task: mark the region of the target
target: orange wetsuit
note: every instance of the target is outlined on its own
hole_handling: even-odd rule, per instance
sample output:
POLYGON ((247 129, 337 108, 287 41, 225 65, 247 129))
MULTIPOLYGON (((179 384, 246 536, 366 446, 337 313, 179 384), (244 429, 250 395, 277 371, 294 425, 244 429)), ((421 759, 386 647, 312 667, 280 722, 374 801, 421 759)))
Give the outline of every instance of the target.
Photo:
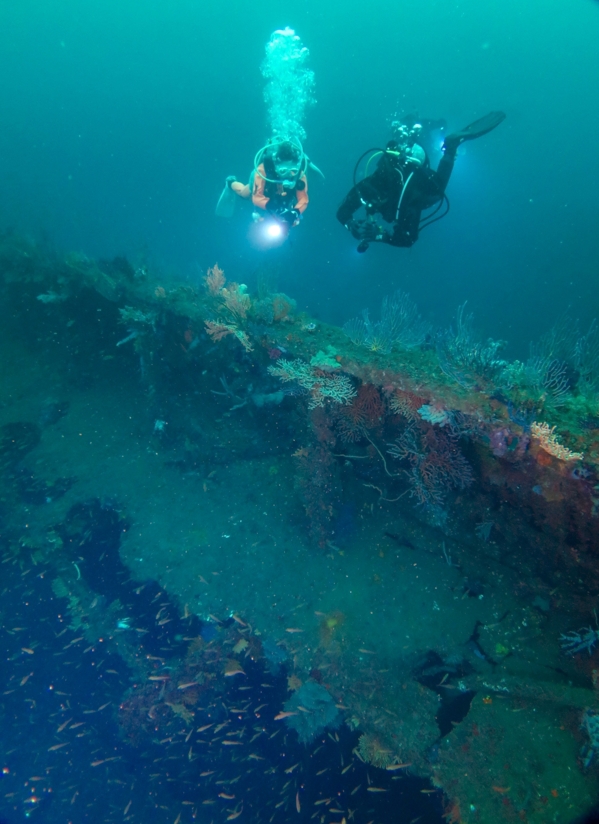
POLYGON ((271 198, 275 197, 281 207, 286 207, 285 199, 289 198, 288 209, 295 209, 301 214, 306 210, 309 201, 307 179, 305 174, 301 175, 299 183, 303 185, 287 191, 281 183, 273 183, 264 179, 267 175, 264 164, 260 164, 254 177, 252 199, 254 206, 266 211, 271 198))
POLYGON ((244 199, 252 198, 253 203, 258 209, 266 210, 273 195, 278 199, 280 207, 285 205, 284 198, 289 198, 290 201, 296 201, 287 208, 295 208, 300 214, 304 212, 309 203, 307 179, 304 173, 300 178, 300 187, 287 192, 281 184, 268 182, 264 179, 267 175, 264 164, 260 164, 253 180, 253 190, 249 184, 244 184, 239 181, 231 182, 231 190, 244 199))

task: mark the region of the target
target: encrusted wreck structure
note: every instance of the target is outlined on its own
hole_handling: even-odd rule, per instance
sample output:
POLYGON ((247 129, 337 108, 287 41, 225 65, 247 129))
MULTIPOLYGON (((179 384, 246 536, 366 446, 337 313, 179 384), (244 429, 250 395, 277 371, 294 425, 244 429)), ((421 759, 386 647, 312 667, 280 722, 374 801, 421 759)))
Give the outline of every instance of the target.
MULTIPOLYGON (((296 704, 311 703, 315 730, 343 722, 362 733, 356 756, 382 770, 409 769, 445 791, 448 821, 568 821, 594 801, 599 761, 596 624, 599 581, 599 332, 574 333, 567 322, 548 336, 525 364, 502 360, 497 341, 479 341, 462 306, 454 329, 433 333, 405 294, 388 299, 376 323, 365 314, 342 330, 297 312, 291 297, 263 287, 253 294, 214 265, 196 287, 119 259, 100 263, 76 254, 61 258, 24 239, 5 235, 0 248, 6 390, 2 421, 3 482, 12 551, 31 551, 63 561, 72 552, 58 526, 84 501, 109 501, 123 519, 121 558, 136 580, 156 579, 185 612, 208 622, 235 616, 245 642, 225 665, 234 673, 246 654, 284 662, 299 700, 290 699, 290 727, 298 728, 296 704), (42 497, 26 522, 12 483, 17 459, 42 497)), ((73 596, 85 558, 57 583, 57 596, 73 596)), ((301 734, 307 742, 314 730, 302 719, 301 734)))

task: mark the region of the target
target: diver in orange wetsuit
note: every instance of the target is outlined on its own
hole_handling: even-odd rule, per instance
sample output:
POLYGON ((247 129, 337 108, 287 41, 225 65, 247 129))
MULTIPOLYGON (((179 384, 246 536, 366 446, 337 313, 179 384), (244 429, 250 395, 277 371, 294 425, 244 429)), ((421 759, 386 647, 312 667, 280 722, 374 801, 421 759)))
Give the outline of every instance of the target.
POLYGON ((243 184, 233 176, 227 178, 227 187, 241 198, 251 199, 257 210, 256 219, 260 219, 262 212, 267 213, 291 226, 297 226, 303 213, 306 209, 309 201, 306 168, 309 162, 302 150, 291 141, 285 141, 267 147, 258 153, 256 166, 248 184, 243 184))

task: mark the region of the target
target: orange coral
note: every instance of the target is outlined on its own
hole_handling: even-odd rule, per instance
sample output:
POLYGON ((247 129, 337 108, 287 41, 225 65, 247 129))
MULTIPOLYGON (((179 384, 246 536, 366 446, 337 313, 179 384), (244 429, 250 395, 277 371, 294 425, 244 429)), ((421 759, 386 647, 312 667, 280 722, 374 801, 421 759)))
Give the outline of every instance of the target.
POLYGON ((228 335, 234 333, 234 328, 232 325, 219 322, 215 322, 207 320, 205 323, 205 328, 207 333, 213 341, 219 341, 228 335))
POLYGON ((218 295, 224 287, 226 281, 223 270, 219 268, 217 263, 213 267, 209 268, 205 277, 204 281, 207 291, 214 296, 218 295))
POLYGON ((273 319, 274 322, 279 322, 287 318, 292 314, 294 307, 294 303, 285 295, 281 293, 273 295, 272 301, 273 319))
POLYGON ((564 446, 559 442, 558 437, 555 433, 555 426, 551 427, 546 423, 541 423, 533 422, 531 426, 531 434, 538 442, 540 447, 545 451, 559 460, 566 461, 581 460, 584 454, 575 452, 564 446))
POLYGON ((229 334, 233 334, 240 342, 246 351, 252 351, 253 347, 247 334, 232 323, 227 323, 220 321, 212 321, 206 320, 205 325, 206 331, 213 341, 220 341, 229 334))
POLYGON ((223 300, 223 307, 227 310, 237 319, 245 319, 251 306, 251 299, 245 290, 245 286, 232 282, 228 288, 222 288, 220 295, 223 300))

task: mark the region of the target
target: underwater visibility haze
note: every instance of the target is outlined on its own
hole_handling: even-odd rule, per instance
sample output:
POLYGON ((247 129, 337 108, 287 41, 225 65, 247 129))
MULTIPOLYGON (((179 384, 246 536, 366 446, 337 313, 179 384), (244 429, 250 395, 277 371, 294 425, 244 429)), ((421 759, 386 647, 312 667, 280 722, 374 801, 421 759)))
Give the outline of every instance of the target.
POLYGON ((599 237, 597 230, 599 5, 595 0, 319 3, 74 0, 6 0, 0 7, 0 358, 0 607, 2 647, 0 822, 208 824, 415 824, 590 823, 599 797, 599 237))

